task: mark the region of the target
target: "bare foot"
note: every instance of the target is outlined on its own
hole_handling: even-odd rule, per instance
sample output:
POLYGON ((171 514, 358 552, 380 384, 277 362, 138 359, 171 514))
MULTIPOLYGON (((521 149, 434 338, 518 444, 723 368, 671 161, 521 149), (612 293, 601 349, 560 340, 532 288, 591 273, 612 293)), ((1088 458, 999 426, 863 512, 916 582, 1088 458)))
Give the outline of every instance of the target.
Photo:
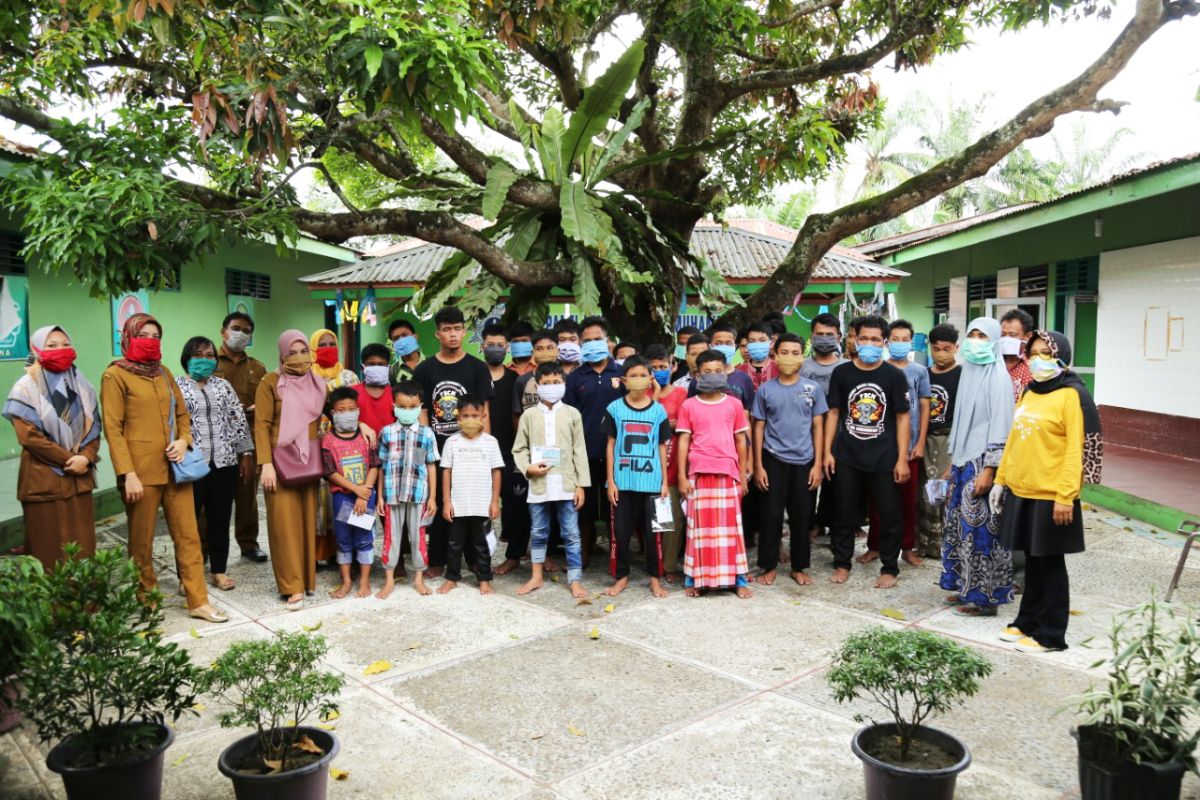
POLYGON ((346 597, 350 592, 352 588, 352 582, 346 581, 341 584, 336 588, 331 591, 331 596, 336 599, 340 599, 346 597))
POLYGON ((415 576, 413 584, 413 587, 416 592, 421 595, 428 595, 432 594, 432 590, 427 587, 424 581, 423 571, 418 571, 415 576))
POLYGON ((547 556, 544 563, 543 568, 545 572, 556 572, 560 570, 560 567, 557 562, 548 556, 547 556))
POLYGON ((371 596, 371 587, 369 581, 363 580, 365 581, 360 581, 358 590, 356 596, 360 598, 365 598, 371 596))
POLYGON ((811 577, 803 571, 797 570, 791 573, 792 578, 798 585, 811 585, 813 582, 811 577))
POLYGON ((898 584, 898 580, 897 576, 887 574, 883 574, 874 582, 874 588, 881 589, 889 589, 894 587, 898 584))
POLYGON ((457 585, 456 581, 447 580, 437 589, 437 593, 442 594, 446 594, 455 589, 457 585))
POLYGON ((814 528, 809 531, 810 542, 815 542, 819 535, 819 529, 814 528))
POLYGON ((690 597, 700 597, 700 590, 695 587, 685 587, 684 592, 685 596, 690 597))
POLYGON ((765 585, 773 585, 777 576, 777 572, 774 568, 770 570, 767 570, 755 577, 753 580, 758 583, 765 585))
POLYGON ((437 567, 429 566, 425 571, 426 577, 433 578, 438 578, 442 576, 445 567, 437 567))
POLYGON ((850 572, 848 569, 842 568, 836 568, 833 573, 829 578, 829 582, 836 584, 843 584, 848 580, 850 572))
POLYGON ((480 581, 479 586, 479 591, 481 595, 490 595, 494 593, 491 581, 480 581))
POLYGON ((879 552, 875 550, 868 550, 855 560, 861 564, 867 564, 877 560, 879 557, 879 552))
POLYGON ((653 596, 657 598, 664 598, 668 596, 668 592, 662 585, 661 581, 656 577, 650 577, 650 587, 653 596))
POLYGON ((532 578, 523 585, 517 590, 517 595, 526 595, 543 587, 543 580, 538 576, 537 578, 532 578))
POLYGON ((736 590, 737 597, 744 599, 748 599, 752 597, 752 591, 746 586, 739 586, 736 590))
POLYGON ((629 577, 624 577, 615 581, 611 586, 604 590, 604 594, 613 597, 617 596, 627 588, 629 581, 629 577))
POLYGON ((389 597, 395 588, 395 579, 389 574, 385 579, 385 584, 376 595, 376 599, 385 599, 389 597))
POLYGON ((573 597, 577 599, 585 598, 589 595, 580 581, 574 581, 570 583, 570 589, 573 597))
POLYGON ((502 564, 494 568, 493 572, 497 575, 505 575, 511 572, 519 566, 519 560, 515 559, 506 559, 502 564))
POLYGON ((924 564, 924 560, 913 550, 906 550, 902 552, 902 559, 913 566, 921 566, 924 564))
POLYGON ((682 573, 676 572, 668 572, 665 576, 666 583, 673 585, 682 582, 682 573))

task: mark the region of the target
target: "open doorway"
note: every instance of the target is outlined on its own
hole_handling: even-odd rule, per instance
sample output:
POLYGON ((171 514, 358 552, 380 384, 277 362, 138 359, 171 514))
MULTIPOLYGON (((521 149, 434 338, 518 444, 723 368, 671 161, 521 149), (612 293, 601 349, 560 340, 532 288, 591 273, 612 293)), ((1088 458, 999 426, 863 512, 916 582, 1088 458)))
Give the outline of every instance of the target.
POLYGON ((1034 329, 1046 327, 1046 299, 1042 297, 1020 297, 1016 298, 986 298, 984 316, 999 319, 1014 308, 1022 310, 1031 315, 1034 321, 1034 329))

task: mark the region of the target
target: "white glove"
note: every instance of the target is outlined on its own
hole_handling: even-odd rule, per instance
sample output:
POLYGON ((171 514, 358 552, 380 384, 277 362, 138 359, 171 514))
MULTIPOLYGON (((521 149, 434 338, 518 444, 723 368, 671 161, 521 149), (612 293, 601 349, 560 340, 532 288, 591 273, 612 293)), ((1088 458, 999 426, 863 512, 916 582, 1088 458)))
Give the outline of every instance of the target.
POLYGON ((1003 502, 1005 487, 997 484, 992 487, 989 494, 988 502, 993 517, 997 517, 1001 514, 1003 507, 1003 502))

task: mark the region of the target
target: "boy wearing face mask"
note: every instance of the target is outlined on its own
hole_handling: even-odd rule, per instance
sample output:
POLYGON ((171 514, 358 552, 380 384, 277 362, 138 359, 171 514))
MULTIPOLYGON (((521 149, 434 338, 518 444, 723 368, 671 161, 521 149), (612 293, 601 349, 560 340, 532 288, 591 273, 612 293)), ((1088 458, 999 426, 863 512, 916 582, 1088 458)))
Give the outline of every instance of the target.
MULTIPOLYGON (((800 377, 816 382, 827 398, 829 390, 831 377, 834 369, 848 360, 841 354, 841 323, 838 317, 826 311, 814 317, 811 324, 811 356, 802 363, 800 377)), ((819 490, 811 491, 812 525, 809 540, 813 540, 832 524, 834 509, 832 481, 824 479, 819 490)))
POLYGON ((646 361, 634 355, 625 362, 622 369, 626 395, 607 406, 602 426, 607 437, 606 466, 609 504, 612 508, 610 546, 610 571, 616 582, 604 592, 610 596, 617 596, 628 586, 630 569, 629 543, 635 530, 641 532, 645 540, 644 550, 652 595, 663 598, 668 594, 661 584, 663 573, 662 544, 652 525, 655 498, 669 498, 666 469, 667 451, 671 430, 666 411, 651 395, 653 379, 646 361))
POLYGON ((932 365, 928 369, 931 393, 928 432, 921 474, 923 479, 918 490, 918 530, 917 535, 918 553, 927 558, 940 558, 943 538, 943 506, 930 504, 923 487, 927 481, 940 479, 950 468, 949 436, 953 421, 955 400, 963 368, 957 363, 958 343, 958 330, 950 324, 940 324, 931 329, 928 335, 932 365))
POLYGON ((736 370, 745 374, 750 378, 755 392, 767 382, 779 375, 775 362, 771 358, 771 332, 762 322, 749 325, 746 331, 746 341, 743 356, 744 362, 736 366, 736 370))
POLYGON ((332 596, 339 599, 348 595, 352 589, 351 564, 355 561, 359 566, 358 597, 367 597, 371 594, 369 578, 374 548, 373 528, 350 525, 349 518, 351 512, 355 515, 374 514, 375 489, 380 461, 378 453, 368 442, 359 427, 360 412, 357 392, 351 387, 338 387, 330 393, 326 414, 332 421, 332 427, 320 441, 324 473, 329 483, 333 506, 333 523, 337 560, 341 574, 341 585, 331 592, 332 596))
MULTIPOLYGON (((234 311, 226 316, 222 324, 222 344, 217 355, 217 365, 214 375, 229 382, 239 399, 249 428, 254 429, 255 398, 259 385, 268 371, 263 363, 246 353, 254 331, 254 321, 248 314, 234 311)), ((257 562, 265 562, 269 558, 259 547, 258 486, 257 467, 253 451, 249 456, 251 461, 247 478, 240 477, 235 486, 235 538, 243 558, 257 562)))
MULTIPOLYGON (((736 352, 736 331, 732 326, 724 323, 715 323, 708 332, 710 348, 722 354, 725 360, 726 387, 724 391, 740 401, 747 416, 754 400, 755 387, 749 375, 736 370, 733 364, 733 358, 736 352)), ((696 383, 694 381, 689 391, 689 397, 697 394, 696 383)))
POLYGON ((581 329, 579 323, 570 318, 564 318, 556 322, 553 329, 558 343, 558 359, 563 371, 564 378, 572 373, 582 362, 580 341, 581 329))
POLYGON ((423 360, 413 323, 403 318, 398 318, 391 321, 388 331, 388 338, 395 356, 395 361, 389 366, 389 382, 394 385, 405 379, 413 379, 417 365, 423 360))
POLYGON ((471 563, 479 582, 480 595, 493 594, 490 546, 487 539, 490 521, 499 517, 502 475, 504 462, 495 436, 484 432, 485 402, 479 398, 468 395, 461 398, 458 416, 460 431, 448 439, 441 455, 441 466, 443 470, 442 501, 442 516, 451 526, 446 558, 445 582, 437 590, 439 594, 450 593, 461 580, 461 563, 464 552, 471 563))
POLYGON ((379 437, 379 459, 381 466, 377 496, 381 498, 380 511, 386 522, 382 560, 386 583, 376 597, 386 599, 394 590, 395 572, 404 577, 401 544, 402 537, 407 533, 415 576, 413 585, 418 594, 427 595, 431 593, 424 583, 424 572, 427 566, 427 549, 425 529, 436 513, 437 469, 432 466, 439 460, 438 447, 432 430, 420 422, 422 407, 420 385, 412 380, 401 380, 393 392, 395 422, 381 430, 379 437))
MULTIPOLYGON (((672 585, 681 579, 679 559, 685 532, 686 522, 677 485, 678 481, 677 460, 677 435, 668 440, 666 467, 668 487, 671 499, 674 526, 672 530, 664 532, 662 536, 662 551, 663 567, 666 581, 672 585)), ((663 408, 667 415, 669 425, 674 433, 682 404, 687 398, 686 390, 670 382, 670 359, 663 345, 650 345, 645 353, 654 381, 654 398, 663 408)))
POLYGON ((361 422, 365 424, 373 431, 380 431, 395 421, 392 393, 390 389, 389 362, 390 355, 385 345, 374 343, 365 346, 361 352, 363 378, 362 382, 351 387, 357 392, 361 422))
POLYGON ((686 381, 690 379, 693 369, 687 359, 687 351, 688 343, 692 336, 703 334, 698 327, 690 325, 683 325, 676 331, 676 344, 673 351, 674 370, 670 377, 671 382, 680 385, 686 385, 686 381))
POLYGON ((536 367, 532 357, 533 353, 532 337, 535 331, 529 323, 522 321, 516 321, 508 328, 508 345, 511 358, 510 368, 518 376, 532 373, 536 367))

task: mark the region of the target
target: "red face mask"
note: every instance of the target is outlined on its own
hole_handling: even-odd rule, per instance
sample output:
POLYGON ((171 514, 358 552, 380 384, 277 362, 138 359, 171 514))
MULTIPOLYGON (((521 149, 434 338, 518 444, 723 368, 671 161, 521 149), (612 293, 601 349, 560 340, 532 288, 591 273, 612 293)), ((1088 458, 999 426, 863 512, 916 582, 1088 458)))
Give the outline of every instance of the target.
POLYGON ((49 372, 58 373, 64 372, 73 366, 77 356, 76 351, 69 347, 41 351, 38 355, 38 363, 49 372))
POLYGON ((146 364, 161 361, 161 340, 154 338, 144 338, 140 337, 130 339, 127 358, 133 362, 146 364))
POLYGON ((319 346, 316 351, 316 363, 323 368, 329 368, 338 363, 339 355, 339 351, 337 346, 319 346))

